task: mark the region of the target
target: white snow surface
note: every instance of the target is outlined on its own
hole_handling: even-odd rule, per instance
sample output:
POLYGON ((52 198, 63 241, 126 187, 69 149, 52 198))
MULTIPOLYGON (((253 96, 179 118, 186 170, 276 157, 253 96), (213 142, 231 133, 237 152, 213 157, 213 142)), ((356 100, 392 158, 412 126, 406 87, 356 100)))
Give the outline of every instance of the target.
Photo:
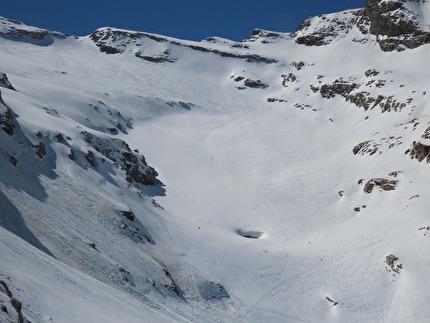
MULTIPOLYGON (((0 37, 0 69, 17 91, 1 88, 0 112, 11 109, 16 127, 12 136, 0 129, 0 277, 22 303, 22 314, 32 322, 426 322, 430 316, 430 226, 428 181, 430 166, 405 154, 415 140, 428 145, 425 133, 430 123, 428 45, 401 52, 382 52, 372 35, 362 35, 352 26, 346 35, 318 48, 299 45, 287 34, 250 39, 240 43, 215 38, 198 43, 167 38, 158 41, 145 36, 118 40, 108 45, 121 47, 121 54, 103 54, 89 37, 53 37, 51 45, 0 37), (158 182, 153 187, 126 181, 125 170, 85 139, 85 132, 113 149, 122 140, 141 153, 157 173, 158 182), (351 93, 365 92, 372 97, 384 96, 406 105, 400 110, 383 112, 379 106, 365 110, 337 95, 329 99, 311 89, 340 81, 358 84, 351 93), (373 177, 398 181, 394 190, 385 191, 375 187, 370 194, 363 192, 364 184, 373 177), (354 146, 367 140, 379 148, 375 154, 353 154, 354 146), (145 56, 171 58, 159 63, 136 57, 137 50, 145 56), (272 63, 247 61, 246 54, 272 59, 272 63), (47 154, 40 159, 34 146, 43 141, 47 154), (246 79, 264 82, 265 88, 246 87, 246 79), (394 254, 400 267, 390 268, 385 259, 394 254), (84 157, 90 150, 96 155, 94 167, 84 157), (131 222, 120 211, 132 211, 136 218, 131 222), (296 80, 282 81, 290 72, 296 80), (373 69, 380 73, 364 75, 373 69)), ((4 20, 0 27, 6 35, 14 21, 4 20)), ((339 19, 349 19, 349 12, 337 14, 339 19)), ((0 320, 17 319, 3 313, 0 320)), ((0 291, 0 301, 7 304, 8 300, 0 291)))

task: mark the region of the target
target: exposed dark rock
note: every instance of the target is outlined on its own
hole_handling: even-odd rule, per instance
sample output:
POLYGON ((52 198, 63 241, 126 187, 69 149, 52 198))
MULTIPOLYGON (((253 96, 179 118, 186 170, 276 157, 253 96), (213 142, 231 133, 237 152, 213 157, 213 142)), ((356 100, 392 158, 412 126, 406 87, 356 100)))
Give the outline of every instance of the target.
POLYGON ((260 80, 253 80, 248 78, 244 80, 244 85, 251 88, 257 88, 264 89, 268 87, 268 85, 260 80))
POLYGON ((95 167, 96 164, 94 152, 92 151, 88 151, 86 155, 85 154, 86 159, 91 166, 95 167))
POLYGON ((294 82, 298 79, 297 78, 293 73, 288 73, 290 74, 285 74, 281 75, 282 79, 282 84, 284 87, 288 87, 288 83, 290 82, 294 82))
POLYGON ((63 142, 64 140, 64 136, 63 134, 59 132, 60 133, 58 133, 53 137, 59 142, 63 142))
POLYGON ((358 144, 353 148, 353 154, 355 155, 359 154, 363 155, 367 154, 371 155, 375 154, 378 150, 378 146, 372 141, 368 140, 369 141, 365 141, 358 144))
POLYGON ((323 15, 307 19, 300 24, 297 30, 293 35, 295 38, 296 43, 308 46, 320 46, 330 44, 333 40, 341 38, 348 34, 357 24, 360 19, 362 18, 364 10, 352 10, 340 17, 332 15, 323 15))
MULTIPOLYGON (((190 102, 176 101, 165 101, 166 104, 172 107, 178 106, 187 110, 191 110, 191 109, 194 105, 194 104, 190 102)), ((162 100, 161 98, 160 100, 162 100)))
POLYGON ((368 77, 377 76, 380 72, 374 69, 369 69, 365 72, 365 76, 368 77))
POLYGON ((255 28, 252 32, 252 36, 255 36, 268 38, 272 38, 274 39, 282 37, 280 33, 273 32, 271 31, 267 31, 259 28, 255 28))
POLYGON ((10 163, 14 166, 16 167, 18 163, 18 159, 13 155, 10 155, 9 158, 10 163))
POLYGON ((301 110, 306 110, 317 111, 317 109, 312 107, 311 105, 302 103, 296 103, 295 102, 294 107, 301 110))
MULTIPOLYGON (((297 31, 292 34, 298 44, 302 44, 308 46, 320 46, 329 44, 333 41, 341 38, 350 32, 353 28, 357 28, 363 35, 370 33, 376 36, 376 40, 383 51, 400 51, 430 43, 430 32, 420 25, 422 12, 425 8, 418 7, 424 4, 417 0, 410 0, 418 4, 416 10, 407 5, 407 0, 367 0, 365 4, 365 9, 353 10, 342 13, 342 15, 323 15, 307 19, 300 24, 297 31)), ((361 42, 369 41, 364 37, 355 37, 352 41, 361 42)))
POLYGON ((129 210, 130 211, 121 211, 121 214, 126 218, 132 222, 134 222, 135 216, 133 212, 129 210))
POLYGON ((181 296, 180 294, 180 290, 177 285, 175 281, 173 279, 170 273, 165 269, 163 269, 164 272, 166 276, 170 280, 170 284, 167 284, 164 286, 174 292, 177 296, 181 296))
POLYGON ((11 298, 10 301, 11 305, 14 307, 17 312, 17 313, 21 312, 22 308, 22 306, 21 302, 14 298, 11 298))
POLYGON ((117 54, 122 52, 121 50, 108 44, 108 42, 112 36, 115 38, 115 33, 111 31, 112 30, 108 28, 106 29, 101 29, 96 31, 90 35, 90 39, 99 47, 101 52, 103 52, 107 54, 117 54))
MULTIPOLYGON (((401 51, 407 48, 414 48, 430 43, 430 33, 421 29, 418 16, 404 5, 406 1, 402 0, 380 1, 382 0, 367 0, 364 12, 364 17, 368 19, 370 23, 370 33, 377 36, 377 40, 380 46, 383 51, 401 51)), ((413 2, 420 2, 415 0, 413 2)))
MULTIPOLYGON (((422 134, 422 139, 430 139, 430 127, 428 127, 425 131, 423 135, 422 134)), ((415 126, 414 127, 415 129, 415 126)))
POLYGON ((368 180, 364 187, 363 191, 366 193, 370 194, 373 190, 375 186, 378 186, 381 190, 388 191, 395 190, 396 186, 398 182, 397 180, 391 180, 383 178, 374 178, 369 180, 368 180))
POLYGON ((0 37, 11 40, 16 41, 20 41, 30 43, 34 45, 43 46, 48 46, 52 44, 56 39, 63 39, 67 37, 63 33, 48 31, 43 29, 35 28, 34 27, 30 29, 23 23, 9 19, 1 18, 0 21, 0 37))
POLYGON ((313 93, 316 93, 320 91, 320 87, 316 86, 315 86, 311 84, 310 86, 310 90, 311 89, 313 93))
POLYGON ((2 87, 13 90, 17 91, 16 90, 9 81, 6 74, 0 72, 0 87, 2 87))
POLYGON ((294 61, 289 64, 293 67, 296 68, 297 71, 301 70, 305 65, 305 63, 301 61, 300 62, 296 62, 294 61))
MULTIPOLYGON (((377 97, 372 97, 368 91, 357 91, 364 84, 359 84, 342 78, 338 78, 332 83, 328 83, 318 86, 311 85, 311 90, 315 93, 319 91, 323 98, 330 99, 338 95, 342 96, 346 102, 349 102, 365 110, 372 109, 376 107, 380 108, 382 113, 391 111, 398 112, 402 111, 406 106, 412 103, 413 99, 409 98, 404 102, 397 101, 393 96, 386 97, 382 95, 378 95, 377 97)), ((385 84, 385 80, 379 80, 374 86, 380 87, 385 84)), ((375 82, 375 79, 366 84, 369 86, 375 82)), ((368 73, 373 73, 372 71, 368 73)))
MULTIPOLYGON (((83 131, 85 141, 99 153, 113 162, 116 166, 121 168, 125 173, 127 181, 139 183, 145 185, 153 185, 155 182, 155 175, 153 169, 147 165, 145 157, 131 150, 128 144, 124 141, 112 138, 100 138, 89 132, 83 131)), ((95 166, 95 155, 92 151, 93 156, 88 156, 90 158, 89 163, 93 158, 95 166)))
POLYGON ((11 291, 10 290, 9 286, 7 285, 5 281, 1 280, 0 279, 0 284, 3 288, 5 291, 6 295, 10 298, 13 296, 11 291))
POLYGON ((335 97, 336 95, 340 95, 345 97, 351 92, 359 86, 358 84, 354 83, 349 83, 339 79, 335 81, 331 84, 325 84, 321 86, 320 91, 322 97, 327 99, 335 97))
POLYGON ((42 157, 46 156, 46 151, 45 144, 41 142, 39 142, 39 143, 32 146, 35 148, 36 148, 36 153, 39 157, 40 158, 44 158, 42 157))
POLYGON ((0 128, 10 136, 14 134, 15 127, 16 127, 13 121, 13 117, 12 112, 4 103, 2 99, 1 92, 0 93, 0 128))
POLYGON ((389 255, 385 257, 385 261, 387 265, 391 268, 391 270, 398 274, 399 274, 401 269, 403 269, 403 268, 402 264, 397 264, 397 262, 399 259, 399 258, 393 255, 389 255))
POLYGON ((391 172, 387 175, 389 176, 396 177, 400 174, 404 172, 401 171, 395 171, 391 172))
POLYGON ((410 153, 411 158, 415 158, 420 162, 427 158, 427 162, 430 162, 430 158, 429 156, 430 150, 430 146, 428 145, 423 144, 419 142, 416 142, 414 141, 411 148, 410 153))
POLYGON ((288 102, 287 100, 279 98, 266 98, 266 101, 270 103, 279 102, 288 102))
POLYGON ((135 56, 139 58, 143 59, 150 62, 156 63, 160 63, 167 62, 172 63, 176 61, 177 60, 169 57, 170 56, 164 55, 145 55, 138 51, 139 52, 135 52, 135 56))
MULTIPOLYGON (((382 102, 385 98, 384 96, 380 95, 379 96, 375 98, 370 96, 371 95, 367 92, 357 92, 359 93, 350 94, 346 96, 345 95, 345 100, 352 103, 358 107, 362 107, 365 110, 372 109, 382 102)), ((384 103, 386 104, 381 105, 383 112, 390 111, 391 111, 392 107, 391 108, 390 102, 384 103)), ((403 105, 402 108, 404 107, 403 105)))
MULTIPOLYGON (((90 35, 90 39, 99 47, 101 51, 110 54, 116 54, 121 53, 126 49, 127 45, 140 42, 141 43, 147 38, 159 42, 166 42, 173 45, 190 48, 194 50, 218 55, 222 57, 226 57, 242 59, 252 63, 267 63, 269 64, 279 62, 275 59, 254 54, 243 54, 223 51, 198 45, 184 43, 164 37, 154 35, 140 32, 130 32, 119 30, 113 30, 110 28, 102 28, 104 29, 99 29, 90 35)), ((136 56, 144 59, 156 61, 159 59, 154 56, 143 55, 139 52, 135 52, 136 56)), ((165 56, 159 57, 163 60, 165 56)))

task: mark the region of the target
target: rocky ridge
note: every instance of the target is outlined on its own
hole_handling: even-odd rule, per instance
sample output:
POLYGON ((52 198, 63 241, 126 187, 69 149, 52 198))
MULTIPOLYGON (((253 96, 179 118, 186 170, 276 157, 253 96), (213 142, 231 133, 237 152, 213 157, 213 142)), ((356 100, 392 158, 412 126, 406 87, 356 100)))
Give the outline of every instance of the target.
POLYGON ((429 10, 429 5, 427 0, 367 0, 364 9, 351 10, 336 14, 322 15, 310 18, 302 22, 298 29, 293 35, 297 43, 309 46, 317 46, 328 45, 334 41, 344 37, 348 34, 354 32, 354 41, 359 42, 369 42, 369 35, 375 36, 372 40, 377 42, 383 51, 401 51, 418 47, 422 45, 430 43, 429 22, 424 13, 429 10))

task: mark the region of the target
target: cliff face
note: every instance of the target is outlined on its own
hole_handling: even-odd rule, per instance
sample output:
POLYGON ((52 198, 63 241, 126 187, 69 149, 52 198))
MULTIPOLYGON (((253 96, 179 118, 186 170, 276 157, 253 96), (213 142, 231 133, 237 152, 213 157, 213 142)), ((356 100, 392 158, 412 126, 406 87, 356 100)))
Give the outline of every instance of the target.
POLYGON ((334 41, 343 38, 347 35, 356 31, 353 41, 360 42, 376 41, 380 46, 383 51, 401 51, 408 49, 416 48, 422 45, 430 43, 430 2, 426 0, 367 0, 364 9, 351 10, 338 13, 318 16, 307 19, 301 24, 296 32, 292 34, 296 39, 296 43, 311 46, 320 46, 329 44, 334 41), (376 39, 369 36, 369 35, 376 36, 376 39))
POLYGON ((425 17, 429 8, 426 0, 367 0, 364 12, 364 19, 368 19, 370 23, 370 33, 377 36, 377 40, 382 50, 387 51, 391 51, 395 50, 400 51, 409 48, 415 48, 425 44, 430 43, 430 33, 426 30, 428 26, 425 17))

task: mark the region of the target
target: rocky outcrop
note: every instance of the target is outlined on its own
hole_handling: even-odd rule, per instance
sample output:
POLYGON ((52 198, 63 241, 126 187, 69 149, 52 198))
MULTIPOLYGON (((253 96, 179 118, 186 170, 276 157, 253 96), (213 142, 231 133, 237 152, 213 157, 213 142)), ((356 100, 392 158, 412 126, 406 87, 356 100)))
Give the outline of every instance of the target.
POLYGON ((424 44, 430 43, 430 38, 429 25, 422 25, 427 23, 423 13, 428 8, 424 7, 426 0, 366 0, 364 9, 345 11, 345 12, 314 17, 307 19, 300 24, 297 31, 291 35, 295 38, 296 43, 308 46, 320 46, 329 44, 336 40, 343 38, 355 28, 362 36, 355 36, 352 40, 356 42, 365 42, 370 41, 366 35, 371 34, 376 36, 376 40, 383 51, 400 51, 418 47, 424 44))
POLYGON ((391 180, 383 178, 374 178, 369 180, 368 180, 364 187, 363 191, 366 193, 370 194, 373 190, 375 186, 380 188, 379 189, 382 191, 388 191, 395 190, 396 186, 398 182, 397 180, 391 180))
POLYGON ((420 20, 420 6, 425 2, 420 0, 367 0, 364 12, 364 19, 368 19, 370 26, 370 33, 377 36, 377 40, 382 50, 387 51, 400 51, 409 48, 414 48, 430 43, 430 33, 424 30, 418 21, 420 20), (411 3, 413 6, 407 6, 411 3), (415 6, 417 9, 413 10, 415 6))
POLYGON ((268 87, 268 84, 264 83, 260 80, 255 80, 247 78, 246 80, 245 78, 244 85, 247 87, 253 88, 257 88, 264 89, 268 87))
MULTIPOLYGON (((385 80, 371 80, 366 83, 357 83, 351 80, 340 77, 331 83, 326 83, 319 86, 310 84, 310 88, 313 93, 319 92, 322 97, 326 99, 330 99, 339 96, 343 97, 345 101, 351 103, 364 110, 373 109, 378 106, 382 113, 391 111, 398 112, 402 111, 405 108, 412 103, 413 99, 409 98, 403 102, 398 100, 392 95, 387 96, 381 95, 372 96, 367 90, 373 84, 377 87, 381 87, 385 85, 385 80)), ((376 73, 366 71, 366 73, 376 73)))
POLYGON ((400 263, 398 263, 399 258, 392 254, 385 257, 385 261, 389 269, 387 267, 387 269, 390 273, 391 271, 395 273, 399 274, 401 269, 403 269, 403 265, 400 263))
POLYGON ((22 302, 17 299, 13 294, 10 288, 6 282, 0 279, 0 321, 3 322, 30 323, 24 316, 22 312, 22 302))
POLYGON ((139 51, 137 51, 136 53, 135 51, 135 56, 144 60, 155 63, 159 63, 168 62, 172 63, 176 61, 176 59, 171 58, 167 55, 147 55, 143 54, 139 51))
POLYGON ((429 156, 430 150, 430 145, 426 145, 419 142, 414 141, 412 145, 411 149, 407 150, 406 153, 409 153, 412 159, 416 159, 420 162, 424 160, 425 158, 429 163, 430 161, 430 154, 429 156))
POLYGON ((7 75, 5 73, 1 73, 0 71, 0 87, 1 87, 5 88, 17 91, 16 90, 9 81, 7 75))
POLYGON ((299 26, 296 32, 291 35, 295 38, 296 43, 308 46, 320 46, 329 44, 335 40, 342 38, 349 34, 354 27, 362 17, 364 10, 351 10, 336 14, 322 15, 304 20, 299 26))
POLYGON ((378 150, 378 146, 374 141, 370 140, 366 141, 365 141, 358 144, 353 148, 353 154, 355 155, 359 154, 363 155, 367 154, 371 155, 375 154, 378 150))
POLYGON ((136 151, 132 151, 128 144, 125 141, 108 137, 102 138, 86 131, 83 131, 82 133, 87 144, 94 149, 97 153, 89 150, 85 156, 86 159, 94 168, 97 164, 96 160, 100 159, 103 164, 106 161, 102 158, 104 157, 108 158, 112 162, 114 166, 118 167, 124 171, 128 182, 133 182, 145 185, 153 185, 155 182, 155 174, 152 168, 148 166, 144 157, 136 151))
POLYGON ((40 158, 44 158, 42 157, 46 156, 46 148, 44 143, 40 142, 38 143, 33 145, 33 149, 34 147, 36 150, 36 155, 40 158))
POLYGON ((16 127, 14 123, 13 118, 12 110, 4 103, 1 94, 1 90, 0 92, 0 128, 6 133, 10 136, 12 136, 16 127))

